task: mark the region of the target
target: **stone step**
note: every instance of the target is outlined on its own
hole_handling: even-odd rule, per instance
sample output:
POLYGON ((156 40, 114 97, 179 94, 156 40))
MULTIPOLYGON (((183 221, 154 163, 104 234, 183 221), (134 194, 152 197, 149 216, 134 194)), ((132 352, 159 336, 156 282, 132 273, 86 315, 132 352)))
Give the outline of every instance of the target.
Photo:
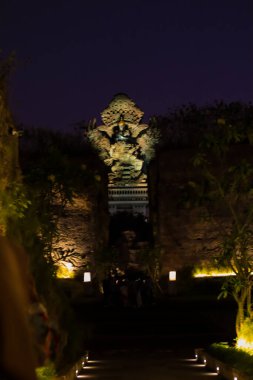
POLYGON ((185 349, 182 346, 180 350, 169 349, 155 350, 151 347, 147 347, 144 349, 128 349, 106 350, 90 352, 89 359, 82 370, 77 374, 77 378, 104 380, 166 380, 170 379, 179 380, 205 380, 209 379, 212 374, 203 366, 198 365, 195 358, 194 349, 185 349))

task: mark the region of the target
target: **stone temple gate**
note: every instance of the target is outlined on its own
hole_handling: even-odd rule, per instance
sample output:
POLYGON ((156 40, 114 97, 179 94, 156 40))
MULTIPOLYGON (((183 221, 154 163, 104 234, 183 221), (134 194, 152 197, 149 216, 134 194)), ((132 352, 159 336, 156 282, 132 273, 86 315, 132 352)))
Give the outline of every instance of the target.
POLYGON ((88 137, 92 144, 99 152, 100 157, 109 168, 108 175, 108 179, 109 211, 111 215, 121 212, 127 212, 133 214, 141 214, 148 218, 149 210, 147 172, 147 165, 154 155, 154 146, 158 139, 158 133, 156 129, 152 128, 147 124, 142 124, 141 121, 144 114, 126 94, 116 94, 107 108, 101 113, 101 117, 104 124, 100 126, 93 125, 89 130, 88 137))

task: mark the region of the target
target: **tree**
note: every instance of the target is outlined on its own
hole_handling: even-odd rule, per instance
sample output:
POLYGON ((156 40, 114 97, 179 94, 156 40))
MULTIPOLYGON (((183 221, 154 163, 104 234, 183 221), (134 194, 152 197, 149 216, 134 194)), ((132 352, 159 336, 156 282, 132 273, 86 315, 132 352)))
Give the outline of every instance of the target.
POLYGON ((248 123, 242 123, 240 118, 232 124, 228 118, 218 117, 215 126, 204 137, 199 145, 199 150, 194 159, 194 165, 197 170, 196 180, 189 182, 188 187, 197 205, 203 207, 209 220, 216 224, 220 237, 220 242, 215 259, 216 265, 229 267, 233 272, 235 276, 228 277, 224 282, 220 296, 227 296, 230 292, 238 305, 236 320, 236 332, 238 336, 246 319, 253 317, 251 297, 253 282, 252 274, 253 270, 253 165, 252 135, 253 129, 252 121, 248 118, 248 123))
MULTIPOLYGON (((94 178, 94 173, 86 166, 85 152, 85 148, 81 140, 78 136, 64 134, 41 129, 26 129, 21 144, 20 158, 24 184, 26 184, 29 193, 28 197, 31 199, 37 210, 41 211, 34 214, 37 215, 37 234, 39 233, 45 244, 45 253, 48 260, 53 264, 57 262, 64 261, 70 262, 74 265, 77 261, 81 266, 81 261, 85 262, 85 258, 79 257, 75 250, 66 248, 62 249, 55 249, 55 244, 60 234, 58 222, 66 213, 66 209, 73 201, 75 197, 83 197, 89 186, 93 186, 93 191, 96 182, 94 178)), ((35 221, 32 225, 36 225, 35 221)))
POLYGON ((4 235, 6 232, 6 219, 13 211, 15 214, 15 210, 8 206, 9 202, 8 200, 12 187, 15 193, 20 182, 18 156, 18 137, 19 133, 15 126, 11 112, 8 105, 8 80, 14 64, 14 56, 12 55, 4 59, 0 56, 0 163, 1 161, 0 170, 0 235, 4 235))
POLYGON ((249 140, 252 141, 253 136, 253 132, 249 125, 252 125, 253 109, 252 104, 237 102, 225 103, 222 101, 217 101, 212 104, 206 105, 200 107, 194 104, 184 105, 176 109, 169 110, 167 115, 163 116, 156 116, 150 119, 151 125, 159 129, 161 133, 158 149, 164 148, 191 147, 196 148, 206 133, 216 128, 217 120, 225 119, 228 124, 235 125, 248 136, 249 140))
MULTIPOLYGON (((84 335, 79 332, 76 323, 75 316, 70 306, 68 298, 64 293, 55 278, 55 261, 53 255, 53 242, 59 233, 57 222, 59 217, 64 213, 68 204, 72 202, 73 196, 76 192, 81 193, 89 183, 94 189, 95 185, 94 172, 89 171, 80 156, 84 149, 73 136, 67 136, 49 131, 37 129, 24 132, 24 136, 21 141, 20 158, 20 164, 22 172, 22 183, 10 183, 9 190, 4 199, 4 208, 6 216, 6 234, 12 240, 18 241, 29 253, 31 268, 39 295, 47 306, 50 318, 59 327, 60 335, 64 338, 60 345, 66 352, 58 352, 58 366, 64 365, 63 361, 75 355, 74 360, 79 356, 82 347, 84 335), (67 346, 63 346, 65 337, 70 338, 67 346)), ((75 257, 75 252, 68 252, 68 259, 75 257)), ((66 252, 61 252, 61 259, 66 258, 66 252)))
POLYGON ((61 349, 58 366, 65 365, 64 360, 76 360, 82 349, 84 335, 78 329, 73 311, 69 304, 69 300, 55 280, 55 271, 52 256, 52 241, 58 235, 57 219, 65 210, 66 205, 71 202, 75 193, 81 193, 87 185, 94 191, 99 184, 95 177, 97 170, 88 169, 82 154, 87 158, 89 154, 81 142, 81 136, 78 140, 72 135, 66 136, 48 131, 34 130, 30 134, 31 139, 21 139, 20 144, 18 140, 19 132, 14 123, 7 101, 8 79, 13 60, 11 56, 5 60, 0 59, 0 202, 0 234, 6 235, 10 240, 21 245, 29 255, 30 269, 35 281, 40 298, 47 306, 50 318, 58 327, 64 340, 60 343, 61 349), (65 337, 71 335, 71 339, 66 344, 65 337))

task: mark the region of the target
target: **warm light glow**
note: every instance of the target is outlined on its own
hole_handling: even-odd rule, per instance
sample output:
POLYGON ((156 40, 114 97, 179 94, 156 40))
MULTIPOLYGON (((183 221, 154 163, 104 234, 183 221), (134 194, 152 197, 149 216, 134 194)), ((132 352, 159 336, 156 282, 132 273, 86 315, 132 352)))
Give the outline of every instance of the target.
POLYGON ((237 341, 236 347, 239 349, 246 351, 249 353, 253 355, 253 342, 248 340, 245 338, 239 338, 237 341))
POLYGON ((169 281, 176 281, 176 271, 170 271, 169 274, 169 281))
POLYGON ((236 345, 237 348, 246 352, 251 355, 253 355, 253 322, 251 318, 246 318, 248 319, 245 319, 242 325, 239 333, 238 333, 236 345))
POLYGON ((73 266, 72 263, 68 262, 64 263, 65 267, 70 270, 73 270, 73 266))
POLYGON ((82 281, 87 282, 91 282, 91 272, 84 272, 84 280, 82 281))
POLYGON ((228 267, 219 267, 206 264, 199 264, 201 265, 195 267, 193 271, 193 277, 197 278, 200 277, 220 277, 229 276, 233 276, 236 274, 228 267))
POLYGON ((57 278, 73 278, 74 276, 74 269, 72 263, 68 262, 60 262, 62 263, 58 265, 56 273, 57 278))
POLYGON ((89 363, 92 364, 99 364, 104 363, 107 361, 103 360, 89 360, 89 363))
POLYGON ((236 274, 232 272, 226 272, 228 273, 223 272, 213 271, 212 272, 206 273, 202 273, 194 274, 193 277, 195 278, 212 277, 220 277, 233 276, 236 274))
POLYGON ((198 268, 195 268, 193 272, 193 276, 194 278, 207 277, 220 277, 231 276, 235 276, 236 274, 228 268, 215 268, 202 267, 198 268))
MULTIPOLYGON (((87 365, 84 366, 86 367, 82 367, 87 370, 92 370, 96 369, 96 367, 87 365)), ((100 366, 100 368, 101 368, 101 367, 100 366)))

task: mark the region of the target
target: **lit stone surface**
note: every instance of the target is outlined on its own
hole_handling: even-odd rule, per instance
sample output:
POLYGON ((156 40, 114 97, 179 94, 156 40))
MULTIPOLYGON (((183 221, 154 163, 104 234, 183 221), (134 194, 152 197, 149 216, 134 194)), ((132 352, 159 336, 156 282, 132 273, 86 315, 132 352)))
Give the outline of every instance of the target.
MULTIPOLYGON (((150 195, 151 202, 150 206, 151 212, 151 217, 153 222, 155 238, 162 251, 162 273, 167 275, 170 270, 179 270, 186 267, 194 266, 194 264, 207 264, 211 262, 220 244, 219 235, 219 231, 213 223, 203 218, 203 210, 188 208, 182 201, 182 188, 193 175, 191 162, 194 152, 187 149, 179 149, 170 151, 161 151, 158 158, 152 167, 150 173, 150 195)), ((218 222, 223 226, 226 222, 219 216, 218 222)))
POLYGON ((89 223, 91 210, 91 205, 86 196, 80 197, 76 196, 71 204, 67 205, 65 215, 58 219, 59 238, 54 243, 54 261, 60 264, 71 263, 75 270, 81 270, 87 263, 90 254, 93 250, 94 237, 92 231, 92 223, 89 223))
POLYGON ((93 126, 88 133, 88 137, 93 145, 99 152, 101 158, 109 168, 109 182, 114 185, 123 186, 121 185, 131 186, 139 184, 146 183, 147 173, 146 166, 154 154, 154 146, 158 139, 158 131, 150 128, 148 124, 141 124, 143 113, 127 95, 123 94, 118 94, 113 99, 105 110, 100 114, 105 125, 99 126, 93 126))
POLYGON ((142 214, 148 218, 148 203, 147 168, 150 161, 154 155, 154 147, 158 140, 158 131, 147 124, 141 124, 143 113, 127 95, 123 94, 118 94, 112 100, 107 108, 100 114, 104 125, 100 126, 92 125, 89 130, 88 137, 94 147, 98 150, 100 157, 109 168, 108 176, 109 182, 109 213, 113 214, 124 211, 134 214, 142 214))
POLYGON ((88 264, 90 269, 94 269, 94 253, 106 245, 108 237, 108 213, 106 209, 106 197, 102 197, 101 194, 104 193, 103 184, 100 184, 96 189, 85 188, 82 195, 76 195, 71 203, 67 205, 64 215, 60 216, 58 220, 59 237, 54 241, 53 245, 54 249, 53 254, 53 258, 56 264, 65 267, 72 267, 69 274, 64 271, 67 277, 71 277, 71 271, 75 275, 78 273, 83 274, 88 264))

